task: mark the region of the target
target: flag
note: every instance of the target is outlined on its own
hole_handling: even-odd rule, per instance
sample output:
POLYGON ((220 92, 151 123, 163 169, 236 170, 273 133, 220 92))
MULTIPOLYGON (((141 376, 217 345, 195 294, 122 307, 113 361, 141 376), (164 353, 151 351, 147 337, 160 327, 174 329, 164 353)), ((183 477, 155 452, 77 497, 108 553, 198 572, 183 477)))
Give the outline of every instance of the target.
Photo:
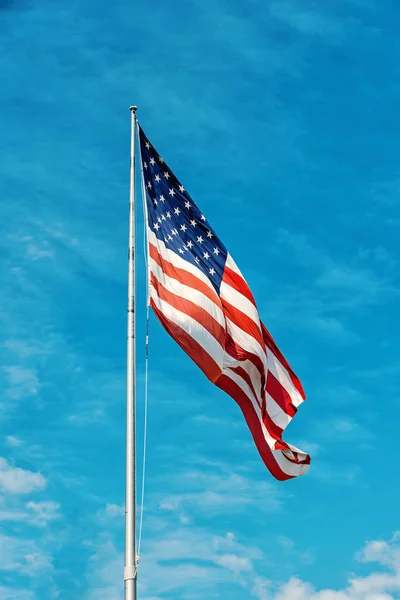
POLYGON ((282 433, 305 398, 301 384, 261 320, 252 293, 243 276, 226 248, 188 193, 149 141, 139 125, 139 135, 144 186, 146 198, 150 303, 157 317, 167 331, 213 383, 231 396, 240 407, 262 459, 273 476, 281 481, 305 474, 310 464, 310 456, 282 440, 282 433))

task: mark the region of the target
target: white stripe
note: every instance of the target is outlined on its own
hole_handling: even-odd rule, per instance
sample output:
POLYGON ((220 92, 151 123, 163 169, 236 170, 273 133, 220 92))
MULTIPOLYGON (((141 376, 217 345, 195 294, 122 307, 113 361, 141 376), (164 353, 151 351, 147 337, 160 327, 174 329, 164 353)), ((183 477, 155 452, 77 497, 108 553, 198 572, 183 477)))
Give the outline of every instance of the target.
POLYGON ((170 320, 181 328, 201 346, 217 364, 222 369, 223 364, 224 350, 213 335, 208 332, 203 326, 194 319, 185 313, 180 311, 159 297, 153 285, 150 285, 151 298, 153 299, 158 309, 170 320))
MULTIPOLYGON (((262 420, 260 407, 252 399, 251 391, 245 381, 237 374, 231 371, 227 371, 223 373, 237 384, 247 396, 252 405, 261 426, 264 438, 266 443, 272 451, 272 455, 278 464, 281 470, 287 475, 296 477, 305 473, 308 469, 309 465, 301 465, 294 463, 287 459, 281 450, 274 450, 276 441, 269 433, 262 420)), ((304 458, 308 455, 301 452, 304 458)))
POLYGON ((227 329, 230 334, 235 342, 244 350, 252 353, 258 356, 262 362, 266 372, 267 372, 268 368, 267 361, 267 356, 265 351, 254 337, 246 332, 237 325, 226 316, 227 329))
POLYGON ((266 350, 268 361, 268 367, 270 371, 285 389, 291 397, 292 402, 295 407, 298 407, 304 400, 300 393, 294 386, 289 374, 286 369, 279 360, 267 346, 266 350))
MULTIPOLYGON (((308 471, 310 464, 302 464, 294 463, 287 459, 283 451, 281 450, 274 450, 273 455, 281 470, 285 472, 292 477, 296 477, 304 475, 308 471)), ((293 445, 287 444, 293 451, 298 453, 300 460, 306 460, 307 454, 301 451, 298 451, 293 445)))
POLYGON ((285 429, 292 419, 292 417, 285 412, 277 403, 270 394, 266 393, 265 397, 266 399, 266 408, 269 416, 274 423, 283 430, 285 429))
POLYGON ((154 259, 150 258, 150 265, 151 271, 159 282, 170 292, 182 298, 190 301, 202 308, 225 329, 226 324, 224 314, 221 307, 211 300, 201 292, 196 289, 189 286, 185 285, 174 278, 169 277, 162 269, 154 259))
POLYGON ((242 274, 240 270, 233 259, 231 255, 228 252, 226 262, 225 261, 225 266, 232 270, 242 277, 244 279, 242 274))
MULTIPOLYGON (((251 403, 258 416, 259 420, 261 420, 261 409, 256 401, 252 392, 246 381, 238 374, 228 369, 222 373, 235 382, 245 394, 251 403)), ((267 430, 266 434, 267 434, 266 440, 270 448, 273 449, 276 440, 270 436, 267 430)))
MULTIPOLYGON (((268 368, 291 396, 294 406, 298 407, 304 400, 302 396, 294 386, 289 374, 286 369, 275 355, 267 348, 266 351, 268 359, 268 368)), ((261 335, 262 331, 258 312, 254 304, 223 281, 221 287, 221 296, 229 302, 238 308, 248 316, 258 325, 260 325, 261 335)), ((226 262, 226 266, 233 270, 244 279, 242 274, 229 253, 226 262)))
POLYGON ((208 277, 199 268, 183 258, 172 250, 168 248, 162 240, 158 239, 152 230, 148 227, 149 242, 155 246, 161 255, 175 266, 192 274, 206 284, 215 294, 218 297, 212 284, 208 277))
POLYGON ((290 377, 287 371, 271 351, 267 347, 265 352, 256 339, 233 323, 230 319, 226 318, 228 332, 230 332, 235 342, 245 350, 254 353, 261 359, 266 370, 269 370, 286 390, 295 406, 299 406, 303 401, 303 399, 298 391, 294 386, 290 377))
MULTIPOLYGON (((252 362, 247 359, 242 361, 236 359, 227 353, 225 353, 224 362, 224 369, 229 368, 240 367, 244 369, 250 378, 255 391, 259 399, 259 404, 262 404, 261 393, 261 377, 259 371, 252 362)), ((269 416, 274 423, 283 430, 285 429, 288 424, 292 419, 292 417, 286 414, 279 404, 267 392, 265 396, 266 400, 266 406, 269 416)))
POLYGON ((261 375, 259 371, 253 363, 247 359, 243 360, 237 359, 226 352, 224 359, 224 367, 229 368, 242 367, 246 372, 249 376, 252 382, 254 388, 258 396, 261 396, 261 375))
POLYGON ((222 280, 220 288, 220 295, 221 297, 250 318, 251 318, 260 330, 260 334, 262 338, 262 333, 259 315, 258 311, 254 304, 246 297, 223 280, 222 280))

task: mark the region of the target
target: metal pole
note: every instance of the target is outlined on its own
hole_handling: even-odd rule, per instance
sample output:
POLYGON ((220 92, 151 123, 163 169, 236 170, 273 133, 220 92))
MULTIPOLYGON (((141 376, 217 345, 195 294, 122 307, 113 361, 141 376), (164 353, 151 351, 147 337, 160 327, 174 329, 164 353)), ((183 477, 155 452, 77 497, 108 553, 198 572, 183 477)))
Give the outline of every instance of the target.
POLYGON ((134 258, 135 240, 135 148, 136 126, 136 106, 131 106, 131 134, 129 224, 128 282, 127 348, 127 401, 126 424, 126 491, 125 514, 125 555, 124 578, 124 600, 137 600, 137 570, 136 547, 136 384, 135 309, 135 262, 134 258))

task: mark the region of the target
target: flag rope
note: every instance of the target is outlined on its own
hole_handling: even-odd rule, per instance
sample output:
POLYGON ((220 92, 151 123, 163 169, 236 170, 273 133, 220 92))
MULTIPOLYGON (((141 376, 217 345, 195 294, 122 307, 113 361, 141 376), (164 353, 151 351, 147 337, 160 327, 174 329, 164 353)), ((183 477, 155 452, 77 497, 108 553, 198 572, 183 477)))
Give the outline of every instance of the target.
POLYGON ((149 280, 148 257, 147 223, 148 223, 147 209, 144 182, 143 164, 141 158, 141 150, 139 144, 139 148, 141 171, 141 182, 144 222, 144 233, 143 237, 144 245, 144 258, 146 273, 146 290, 147 294, 146 301, 146 312, 145 365, 144 398, 144 421, 143 444, 143 456, 141 486, 141 495, 139 524, 139 528, 137 546, 137 564, 139 563, 143 528, 143 519, 145 491, 146 466, 147 450, 147 435, 148 413, 148 384, 149 362, 149 329, 150 307, 150 293, 149 280))
POLYGON ((144 423, 143 446, 143 460, 142 471, 141 494, 139 525, 137 549, 137 562, 139 562, 143 527, 143 516, 144 508, 145 486, 146 464, 147 442, 147 432, 148 410, 148 366, 149 362, 148 358, 149 336, 148 338, 149 326, 149 305, 147 305, 146 314, 146 346, 145 369, 144 407, 144 423))

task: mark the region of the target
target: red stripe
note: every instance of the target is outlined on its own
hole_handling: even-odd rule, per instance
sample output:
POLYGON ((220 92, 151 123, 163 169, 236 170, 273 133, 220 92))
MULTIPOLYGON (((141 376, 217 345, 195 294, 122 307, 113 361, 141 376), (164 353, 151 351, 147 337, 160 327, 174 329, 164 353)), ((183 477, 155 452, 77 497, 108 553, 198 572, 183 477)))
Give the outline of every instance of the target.
POLYGON ((255 300, 249 287, 244 278, 233 270, 226 266, 225 266, 223 274, 223 279, 225 283, 229 285, 234 289, 239 292, 249 300, 256 306, 255 300))
POLYGON ((263 336, 261 331, 259 327, 250 317, 230 303, 224 299, 220 298, 223 309, 227 317, 236 325, 245 332, 250 335, 260 344, 261 348, 265 351, 265 345, 263 336))
POLYGON ((261 381, 261 385, 264 386, 265 384, 265 368, 263 363, 259 356, 255 354, 245 350, 233 339, 231 335, 227 334, 226 338, 225 347, 225 351, 231 356, 237 360, 242 362, 248 360, 253 364, 260 373, 261 381))
POLYGON ((243 379, 247 384, 251 390, 254 397, 261 410, 262 418, 264 424, 271 436, 277 440, 281 440, 280 439, 284 430, 275 423, 274 423, 266 409, 265 399, 260 395, 257 396, 255 392, 249 375, 244 368, 240 367, 230 368, 229 370, 233 371, 243 379))
POLYGON ((160 299, 163 300, 179 311, 189 316, 195 320, 211 335, 215 338, 222 347, 224 347, 225 339, 225 330, 205 309, 191 301, 181 297, 171 292, 158 281, 153 273, 151 273, 151 283, 160 299))
POLYGON ((241 377, 246 383, 249 387, 255 400, 260 407, 262 407, 262 390, 260 389, 258 395, 255 390, 253 383, 249 374, 241 365, 236 367, 229 367, 229 370, 235 373, 241 377))
POLYGON ((266 387, 266 391, 275 401, 289 417, 294 417, 297 411, 297 407, 293 405, 292 399, 290 395, 287 391, 275 377, 270 371, 268 371, 267 378, 266 387))
POLYGON ((221 374, 221 369, 206 351, 188 334, 179 326, 164 315, 157 307, 151 298, 150 303, 158 319, 166 330, 179 345, 192 359, 209 379, 214 383, 218 379, 221 374))
POLYGON ((161 268, 167 275, 183 284, 198 290, 220 307, 221 308, 220 299, 214 289, 210 287, 204 282, 193 274, 172 264, 171 262, 165 259, 154 245, 150 243, 149 246, 149 252, 150 256, 161 268))
POLYGON ((293 477, 288 475, 281 469, 276 461, 270 448, 266 442, 259 419, 250 401, 245 394, 237 384, 225 375, 221 375, 216 384, 221 389, 230 395, 237 403, 241 409, 261 457, 267 467, 275 478, 282 481, 283 480, 291 479, 293 477))
MULTIPOLYGON (((269 370, 267 373, 267 378, 266 391, 289 417, 293 418, 297 411, 297 407, 293 405, 292 399, 290 395, 287 391, 269 370)), ((243 362, 247 360, 253 364, 260 374, 261 380, 261 389, 258 398, 263 398, 265 381, 265 368, 259 356, 244 350, 234 341, 232 337, 228 335, 225 348, 225 351, 239 362, 243 362)), ((259 399, 257 403, 261 403, 259 399)))
POLYGON ((306 397, 300 381, 292 369, 282 353, 279 349, 276 343, 271 335, 263 323, 261 323, 265 344, 269 349, 286 369, 293 384, 304 400, 306 399, 306 397))

